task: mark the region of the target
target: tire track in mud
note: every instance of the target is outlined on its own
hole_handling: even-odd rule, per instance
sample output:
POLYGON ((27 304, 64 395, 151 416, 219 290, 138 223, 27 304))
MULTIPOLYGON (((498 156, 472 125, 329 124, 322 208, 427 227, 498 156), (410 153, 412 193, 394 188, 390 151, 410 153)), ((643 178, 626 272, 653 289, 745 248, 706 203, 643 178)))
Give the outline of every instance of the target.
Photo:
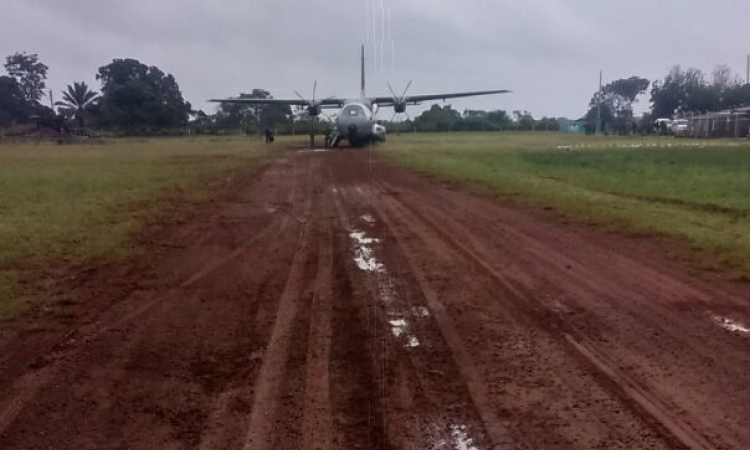
POLYGON ((404 245, 403 237, 389 221, 381 208, 375 205, 370 187, 357 186, 352 189, 340 189, 336 203, 343 227, 351 232, 355 230, 346 213, 345 203, 359 215, 365 212, 374 214, 385 226, 381 229, 371 217, 367 220, 381 243, 396 241, 388 255, 384 254, 383 268, 364 275, 375 285, 371 289, 372 307, 371 319, 384 343, 393 342, 373 351, 381 358, 381 395, 388 440, 397 448, 437 448, 476 449, 488 447, 484 441, 489 441, 495 450, 523 448, 512 441, 489 403, 489 395, 481 378, 444 309, 419 267, 410 261, 410 248, 404 245), (408 287, 412 279, 392 278, 385 267, 398 268, 412 274, 419 286, 415 289, 408 287), (343 202, 344 192, 356 198, 343 202), (385 399, 393 403, 393 407, 386 406, 385 399), (387 294, 382 299, 384 284, 387 294), (391 264, 405 260, 406 264, 391 264))
MULTIPOLYGON (((378 326, 378 309, 367 282, 366 275, 353 269, 351 264, 349 234, 353 228, 341 199, 341 187, 333 183, 331 199, 341 234, 336 242, 337 254, 346 256, 336 261, 336 271, 341 275, 336 281, 335 311, 333 324, 336 341, 333 351, 335 364, 332 377, 337 388, 345 395, 349 392, 350 400, 339 395, 335 405, 337 418, 335 426, 335 432, 340 441, 336 448, 371 448, 376 450, 389 448, 388 423, 388 409, 385 394, 385 380, 387 368, 385 342, 378 326)), ((335 180, 329 168, 328 179, 335 180)))
POLYGON ((318 271, 316 276, 315 287, 311 304, 311 322, 308 339, 307 368, 305 382, 304 412, 302 427, 302 436, 300 448, 304 450, 326 450, 331 448, 332 440, 332 411, 330 401, 330 366, 332 335, 333 259, 333 232, 325 217, 328 212, 324 209, 320 215, 323 222, 319 225, 321 240, 319 246, 318 271))
POLYGON ((257 242, 266 238, 276 227, 276 223, 271 223, 257 235, 249 241, 247 245, 235 251, 231 258, 219 258, 208 263, 206 267, 181 284, 179 288, 174 288, 163 294, 156 294, 143 301, 139 306, 122 317, 110 323, 98 322, 86 325, 67 334, 51 353, 44 356, 43 366, 31 374, 21 378, 10 387, 9 392, 15 392, 8 401, 7 407, 0 411, 0 436, 9 427, 26 404, 33 400, 37 394, 60 370, 59 364, 63 364, 70 359, 72 354, 99 338, 105 334, 124 327, 128 324, 136 321, 164 302, 177 299, 183 299, 185 295, 195 295, 186 290, 213 272, 216 268, 232 259, 236 258, 254 246, 257 242))
MULTIPOLYGON (((398 211, 399 216, 411 216, 442 238, 444 242, 458 251, 499 284, 519 308, 543 327, 562 336, 568 350, 590 368, 602 385, 619 397, 635 411, 648 424, 658 430, 672 445, 691 450, 711 450, 722 447, 710 441, 680 416, 683 414, 672 409, 667 402, 662 401, 657 394, 639 383, 620 369, 604 355, 580 332, 563 321, 556 312, 529 297, 488 263, 470 233, 446 216, 440 227, 428 218, 419 205, 406 206, 398 197, 386 194, 383 203, 398 211), (546 324, 552 318, 552 325, 546 324)), ((379 185, 381 192, 389 192, 385 186, 379 185)))
POLYGON ((235 222, 214 221, 164 268, 181 272, 158 280, 162 289, 127 291, 128 297, 69 334, 65 341, 47 354, 43 366, 14 381, 0 396, 0 448, 68 448, 145 448, 350 450, 355 449, 493 450, 520 449, 637 448, 706 450, 711 447, 689 415, 681 416, 657 393, 648 390, 597 343, 599 328, 582 328, 583 320, 557 311, 526 284, 555 261, 542 259, 543 242, 528 256, 544 269, 518 272, 504 262, 516 255, 493 256, 495 213, 472 214, 472 206, 460 206, 461 196, 441 210, 442 197, 428 202, 432 186, 415 183, 413 196, 393 192, 411 187, 410 180, 379 169, 369 175, 365 154, 330 152, 279 157, 275 164, 286 166, 253 187, 264 191, 252 201, 221 209, 235 222), (260 220, 259 212, 284 201, 288 204, 260 220), (56 385, 76 385, 74 394, 56 392, 56 385))
POLYGON ((402 253, 411 272, 415 278, 446 344, 448 345, 456 366, 465 383, 472 402, 482 422, 485 431, 491 442, 493 450, 510 450, 525 447, 511 436, 506 423, 499 418, 491 402, 487 384, 478 371, 471 355, 455 327, 451 318, 425 273, 413 257, 414 253, 410 247, 407 240, 391 218, 393 210, 387 210, 372 202, 372 206, 377 210, 379 215, 396 241, 403 249, 402 253))
MULTIPOLYGON (((286 286, 280 298, 274 324, 268 344, 264 352, 263 363, 257 379, 254 384, 254 396, 248 423, 248 429, 242 448, 246 450, 265 450, 273 447, 273 440, 277 437, 270 433, 274 427, 280 402, 281 388, 286 371, 296 329, 296 319, 304 289, 305 279, 305 269, 309 259, 312 245, 310 234, 313 202, 313 196, 308 192, 302 225, 297 240, 297 246, 287 278, 286 286)), ((308 180, 310 175, 310 166, 308 166, 308 180)))
MULTIPOLYGON (((248 436, 249 417, 252 412, 255 391, 253 383, 257 379, 260 369, 256 368, 245 378, 237 381, 226 390, 218 394, 211 403, 206 421, 207 425, 198 448, 202 450, 213 450, 229 448, 240 448, 248 436)), ((264 262, 264 258, 279 251, 276 242, 283 241, 284 236, 297 224, 307 225, 310 221, 309 212, 310 200, 307 196, 312 173, 312 168, 308 163, 302 184, 294 172, 291 178, 292 188, 285 202, 292 207, 266 241, 253 248, 254 253, 250 254, 254 259, 240 261, 244 270, 254 272, 265 269, 266 277, 273 277, 276 271, 268 269, 284 263, 275 260, 264 262), (302 216, 293 209, 293 203, 297 194, 306 196, 295 200, 304 202, 308 205, 302 216)), ((270 334, 276 324, 274 317, 278 312, 277 300, 283 295, 283 289, 287 288, 290 267, 299 251, 300 242, 298 234, 289 266, 285 268, 287 279, 280 287, 280 293, 271 301, 266 292, 270 280, 266 279, 260 285, 245 293, 248 304, 256 304, 254 311, 249 312, 253 317, 253 326, 256 335, 270 334), (262 299, 268 299, 263 304, 256 303, 262 299)), ((263 361, 263 356, 267 351, 263 344, 248 357, 253 361, 263 361)), ((244 352, 249 353, 251 349, 245 347, 244 352)))
MULTIPOLYGON (((195 295, 188 290, 226 264, 237 259, 255 247, 257 243, 266 239, 273 231, 287 229, 291 217, 287 214, 280 217, 275 215, 271 221, 253 236, 243 245, 226 255, 213 258, 185 277, 178 286, 165 292, 156 292, 144 298, 137 299, 139 291, 129 294, 126 299, 110 307, 108 311, 92 322, 84 324, 67 333, 48 353, 33 364, 41 366, 32 372, 19 378, 7 389, 5 407, 0 410, 0 437, 4 433, 22 411, 54 377, 60 373, 63 364, 73 359, 74 354, 102 336, 136 321, 164 302, 182 298, 186 295, 195 295), (105 315, 116 315, 116 309, 132 302, 135 296, 139 304, 119 317, 110 318, 105 315)), ((297 177, 292 176, 287 201, 290 205, 298 191, 297 177)), ((308 167, 307 179, 311 175, 308 167)))

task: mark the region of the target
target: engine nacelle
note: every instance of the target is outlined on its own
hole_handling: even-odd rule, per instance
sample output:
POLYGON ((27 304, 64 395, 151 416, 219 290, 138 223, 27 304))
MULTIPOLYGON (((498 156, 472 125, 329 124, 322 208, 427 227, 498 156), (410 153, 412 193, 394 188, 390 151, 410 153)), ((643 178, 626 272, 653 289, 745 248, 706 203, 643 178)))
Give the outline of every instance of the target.
POLYGON ((374 140, 382 142, 386 140, 386 137, 387 131, 385 127, 381 125, 377 124, 373 124, 372 129, 372 135, 374 140))
POLYGON ((322 110, 320 106, 318 105, 312 105, 307 107, 307 112, 312 116, 318 116, 321 114, 322 110))

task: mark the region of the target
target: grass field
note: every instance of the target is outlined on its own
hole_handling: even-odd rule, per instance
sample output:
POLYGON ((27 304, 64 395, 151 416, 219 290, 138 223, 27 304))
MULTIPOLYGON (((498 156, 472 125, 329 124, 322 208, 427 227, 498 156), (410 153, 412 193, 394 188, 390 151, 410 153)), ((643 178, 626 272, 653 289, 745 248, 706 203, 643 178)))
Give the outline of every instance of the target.
POLYGON ((639 234, 664 236, 687 251, 683 253, 704 268, 730 271, 745 280, 750 277, 750 143, 743 141, 703 141, 654 138, 587 137, 553 133, 463 134, 405 135, 393 137, 382 153, 391 161, 425 172, 470 182, 490 189, 523 204, 553 208, 571 220, 602 225, 639 234))
POLYGON ((267 148, 258 141, 239 138, 147 139, 116 140, 99 145, 60 146, 55 144, 35 145, 0 145, 0 319, 10 317, 23 309, 27 303, 26 293, 20 289, 19 280, 35 276, 41 266, 82 264, 90 260, 117 260, 131 253, 133 238, 146 222, 157 217, 166 205, 176 202, 186 203, 199 200, 210 194, 215 183, 232 170, 257 160, 267 153, 267 148))

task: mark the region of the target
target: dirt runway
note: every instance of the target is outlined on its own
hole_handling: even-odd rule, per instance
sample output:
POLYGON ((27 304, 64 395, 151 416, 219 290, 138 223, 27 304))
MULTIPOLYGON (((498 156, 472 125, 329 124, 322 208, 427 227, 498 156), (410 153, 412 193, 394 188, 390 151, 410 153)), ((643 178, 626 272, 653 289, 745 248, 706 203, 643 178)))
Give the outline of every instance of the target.
POLYGON ((162 230, 153 247, 160 269, 146 274, 134 267, 112 267, 84 275, 73 288, 84 300, 42 317, 23 320, 0 336, 0 449, 107 449, 175 450, 382 449, 466 450, 555 449, 750 449, 750 289, 683 270, 644 243, 558 222, 542 213, 514 209, 372 160, 367 151, 288 151, 275 158, 262 170, 235 182, 237 191, 188 223, 162 230))

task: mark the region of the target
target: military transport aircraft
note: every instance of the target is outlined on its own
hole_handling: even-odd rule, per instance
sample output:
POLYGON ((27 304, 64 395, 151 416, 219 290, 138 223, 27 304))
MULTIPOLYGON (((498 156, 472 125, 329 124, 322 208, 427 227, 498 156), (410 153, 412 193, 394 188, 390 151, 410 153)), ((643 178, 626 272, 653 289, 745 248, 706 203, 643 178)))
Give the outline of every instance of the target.
POLYGON ((380 107, 394 107, 394 114, 401 114, 406 112, 407 105, 416 105, 425 102, 467 97, 499 94, 512 92, 508 90, 471 91, 469 92, 407 96, 406 94, 411 84, 411 80, 401 96, 397 95, 393 88, 388 84, 392 96, 380 97, 367 97, 365 89, 365 62, 364 45, 361 50, 361 91, 359 99, 350 100, 341 98, 331 97, 320 100, 315 100, 315 92, 318 85, 315 81, 312 100, 308 100, 295 91, 299 98, 290 100, 276 99, 250 99, 244 98, 214 99, 209 101, 213 102, 231 104, 256 105, 278 104, 302 107, 314 118, 318 117, 324 109, 341 109, 336 118, 331 144, 336 147, 341 141, 346 140, 352 147, 359 147, 374 142, 381 142, 386 140, 386 128, 378 124, 376 115, 380 107))

